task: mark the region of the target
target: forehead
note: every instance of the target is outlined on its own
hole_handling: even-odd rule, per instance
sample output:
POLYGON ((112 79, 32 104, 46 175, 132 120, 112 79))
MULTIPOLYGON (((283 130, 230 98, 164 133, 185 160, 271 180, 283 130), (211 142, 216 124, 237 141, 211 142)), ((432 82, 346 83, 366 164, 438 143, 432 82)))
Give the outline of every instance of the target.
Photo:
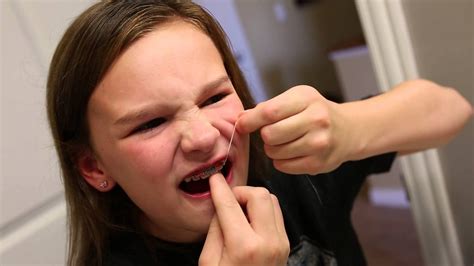
POLYGON ((183 95, 198 93, 196 89, 226 74, 222 59, 217 49, 210 38, 194 25, 183 21, 173 21, 160 26, 131 45, 116 61, 111 67, 95 90, 91 98, 90 105, 94 108, 108 107, 102 111, 119 110, 121 106, 146 104, 152 101, 179 99, 183 95))

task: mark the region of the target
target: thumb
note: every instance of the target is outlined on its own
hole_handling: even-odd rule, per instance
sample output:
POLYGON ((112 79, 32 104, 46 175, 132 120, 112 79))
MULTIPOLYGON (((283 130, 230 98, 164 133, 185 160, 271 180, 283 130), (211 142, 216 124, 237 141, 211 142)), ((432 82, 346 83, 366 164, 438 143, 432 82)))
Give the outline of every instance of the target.
POLYGON ((224 241, 222 231, 220 227, 219 220, 216 213, 211 221, 207 236, 199 260, 199 266, 210 265, 219 265, 222 255, 224 245, 224 241))

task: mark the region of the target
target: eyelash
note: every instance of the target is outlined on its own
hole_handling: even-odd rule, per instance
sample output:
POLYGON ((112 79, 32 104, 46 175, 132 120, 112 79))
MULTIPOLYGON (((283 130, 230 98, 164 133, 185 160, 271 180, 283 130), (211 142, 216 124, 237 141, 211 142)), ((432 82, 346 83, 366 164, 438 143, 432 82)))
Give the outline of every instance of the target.
POLYGON ((166 119, 164 118, 155 118, 157 119, 153 119, 141 125, 135 129, 134 130, 132 133, 143 133, 151 130, 157 127, 166 122, 166 119))
POLYGON ((220 93, 211 97, 204 102, 201 106, 202 107, 219 102, 220 101, 228 95, 225 93, 220 93))

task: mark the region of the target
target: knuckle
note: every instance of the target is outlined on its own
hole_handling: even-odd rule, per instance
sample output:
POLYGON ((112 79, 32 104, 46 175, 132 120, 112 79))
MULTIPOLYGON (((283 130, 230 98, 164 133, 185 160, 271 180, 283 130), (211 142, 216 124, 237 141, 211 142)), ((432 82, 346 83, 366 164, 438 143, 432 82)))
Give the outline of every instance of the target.
POLYGON ((264 143, 270 143, 272 138, 272 131, 270 127, 268 126, 263 126, 265 127, 261 128, 260 133, 262 139, 264 143))
POLYGON ((254 193, 253 193, 256 198, 263 199, 270 199, 270 194, 269 190, 263 187, 257 187, 254 189, 254 193))
POLYGON ((276 203, 279 203, 279 201, 277 197, 273 194, 270 194, 271 200, 276 203))
POLYGON ((267 248, 266 254, 267 258, 268 258, 272 261, 274 261, 278 259, 281 255, 281 249, 279 245, 277 244, 269 244, 267 248))
POLYGON ((287 173, 294 173, 291 170, 283 160, 273 160, 273 166, 279 171, 287 173))
POLYGON ((279 108, 275 107, 277 106, 273 104, 267 104, 263 106, 262 107, 262 115, 265 120, 270 121, 275 121, 278 117, 279 108))
POLYGON ((331 122, 328 116, 325 111, 318 110, 316 114, 311 116, 310 120, 313 125, 318 127, 319 128, 327 128, 330 126, 331 122))
POLYGON ((313 86, 303 85, 299 85, 298 87, 300 94, 300 95, 304 96, 306 100, 310 100, 316 98, 317 98, 318 94, 316 88, 312 87, 313 86))
POLYGON ((318 127, 319 128, 329 128, 331 125, 331 119, 330 112, 327 106, 323 103, 319 102, 316 102, 311 105, 312 106, 308 109, 307 116, 309 116, 309 122, 313 125, 318 127))
POLYGON ((258 257, 261 252, 261 248, 260 247, 257 243, 257 241, 248 241, 242 247, 242 248, 237 251, 234 255, 237 259, 237 260, 244 261, 251 261, 258 257))
POLYGON ((284 155, 285 157, 285 153, 282 149, 278 147, 265 144, 264 147, 264 151, 267 156, 272 159, 283 159, 284 155))
POLYGON ((331 145, 331 139, 329 134, 327 133, 323 133, 322 135, 313 138, 309 141, 309 145, 312 149, 319 150, 327 150, 331 145))
POLYGON ((313 92, 314 90, 314 88, 308 85, 299 85, 294 88, 296 89, 300 92, 313 92))
POLYGON ((314 149, 319 150, 323 145, 322 140, 319 138, 315 138, 317 137, 313 138, 309 141, 309 146, 314 149))
POLYGON ((271 145, 265 144, 263 145, 265 154, 266 154, 271 158, 272 156, 270 155, 273 155, 273 150, 271 145))
POLYGON ((286 238, 283 242, 281 246, 280 247, 280 253, 283 258, 287 258, 289 256, 290 250, 290 244, 288 239, 286 238))
POLYGON ((267 247, 266 252, 265 254, 268 261, 272 261, 273 262, 288 258, 290 250, 289 243, 290 242, 284 242, 280 241, 275 241, 271 242, 276 244, 269 244, 267 247))
POLYGON ((323 115, 319 120, 319 126, 326 129, 331 127, 331 121, 329 117, 330 116, 323 115))

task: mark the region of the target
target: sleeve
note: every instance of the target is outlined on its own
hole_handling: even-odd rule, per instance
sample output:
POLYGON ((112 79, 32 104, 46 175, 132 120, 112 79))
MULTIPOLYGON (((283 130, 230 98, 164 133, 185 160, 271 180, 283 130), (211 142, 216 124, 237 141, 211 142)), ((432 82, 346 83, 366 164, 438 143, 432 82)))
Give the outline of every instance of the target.
POLYGON ((364 171, 367 175, 374 174, 382 173, 390 171, 392 165, 396 157, 396 152, 391 152, 393 153, 388 153, 379 155, 365 159, 360 161, 364 171))

